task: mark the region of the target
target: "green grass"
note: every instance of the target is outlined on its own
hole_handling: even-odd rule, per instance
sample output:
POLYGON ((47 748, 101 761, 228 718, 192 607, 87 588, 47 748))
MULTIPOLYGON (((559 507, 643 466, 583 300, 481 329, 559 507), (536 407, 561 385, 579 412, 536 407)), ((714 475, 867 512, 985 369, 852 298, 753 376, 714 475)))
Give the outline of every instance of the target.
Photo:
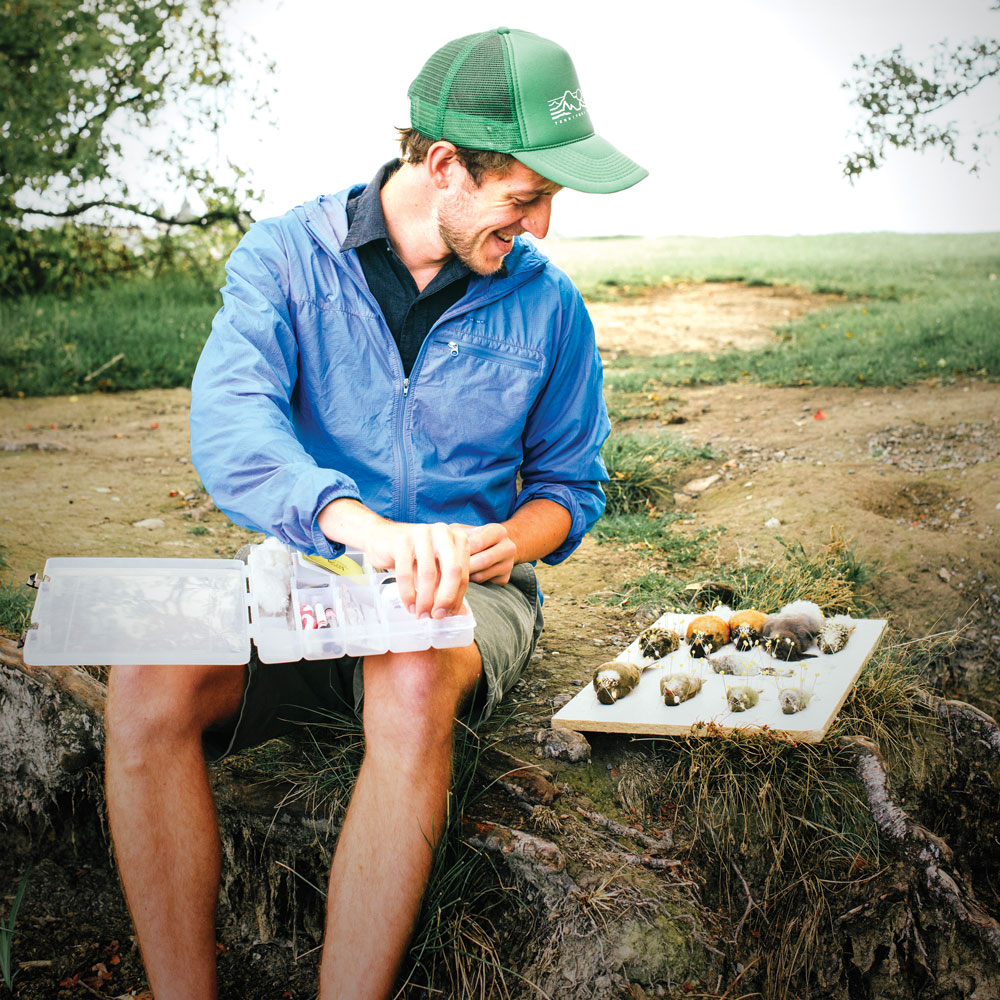
POLYGON ((603 446, 602 454, 610 479, 603 486, 607 502, 606 515, 643 513, 650 514, 673 505, 673 484, 678 473, 691 463, 718 458, 710 445, 693 446, 668 433, 612 433, 603 446))
MULTIPOLYGON (((772 384, 898 385, 927 378, 974 374, 992 378, 1000 375, 1000 278, 1000 241, 1000 234, 912 235, 878 233, 801 237, 775 237, 552 240, 545 247, 591 299, 623 298, 649 287, 685 281, 737 280, 760 286, 792 284, 812 292, 835 292, 845 297, 842 305, 804 316, 782 328, 782 342, 766 350, 730 352, 710 360, 699 355, 672 355, 649 360, 622 357, 606 366, 610 409, 621 417, 642 416, 663 403, 648 399, 649 406, 623 406, 624 396, 670 385, 751 380, 772 384)), ((221 299, 212 284, 175 274, 155 279, 132 277, 68 298, 48 294, 0 301, 0 395, 44 395, 187 385, 221 299), (120 354, 124 356, 87 382, 83 379, 120 354)))
POLYGON ((0 581, 0 633, 16 638, 27 628, 34 602, 35 591, 25 586, 16 584, 12 581, 0 581))
POLYGON ((778 344, 757 350, 734 351, 717 355, 678 353, 647 359, 622 357, 608 364, 609 406, 623 407, 614 394, 619 385, 640 387, 737 382, 747 380, 776 385, 901 385, 933 377, 949 379, 959 376, 1000 376, 1000 290, 954 289, 951 294, 898 302, 865 302, 809 313, 780 330, 778 344))
MULTIPOLYGON (((624 582, 619 592, 599 595, 606 603, 646 610, 657 615, 670 608, 686 611, 702 610, 703 595, 696 590, 685 590, 691 583, 690 574, 696 564, 714 582, 732 589, 734 595, 730 603, 734 610, 753 608, 769 614, 789 602, 798 599, 815 601, 826 614, 864 614, 872 609, 865 596, 867 585, 877 573, 877 569, 859 558, 855 548, 834 532, 828 544, 809 550, 800 543, 784 543, 781 560, 763 563, 744 557, 729 563, 714 565, 708 557, 713 553, 714 536, 724 527, 699 529, 694 537, 664 542, 663 550, 667 555, 661 569, 651 570, 624 582)), ((603 528, 608 534, 597 541, 613 541, 619 544, 638 541, 647 548, 656 548, 653 537, 658 528, 655 523, 642 534, 641 526, 626 525, 623 531, 613 519, 607 527, 603 518, 593 530, 596 535, 603 528), (635 537, 629 537, 628 530, 636 531, 635 537)))
POLYGON ((750 380, 769 384, 900 385, 932 377, 954 378, 958 375, 999 376, 1000 366, 1000 234, 947 235, 849 234, 814 237, 676 238, 562 241, 550 250, 588 296, 597 300, 633 294, 645 287, 687 281, 739 280, 749 285, 796 285, 810 292, 836 293, 845 297, 843 304, 806 315, 782 328, 778 345, 761 350, 728 352, 711 358, 698 354, 673 354, 654 359, 620 358, 608 364, 609 408, 622 410, 622 395, 661 386, 750 380))
POLYGON ((898 299, 935 294, 956 283, 988 283, 990 273, 1000 273, 1000 233, 949 235, 910 235, 886 233, 788 237, 756 236, 724 238, 686 237, 550 240, 542 246, 571 276, 586 297, 603 298, 632 293, 644 287, 688 281, 739 281, 759 285, 796 285, 810 292, 837 292, 852 298, 898 299))
POLYGON ((12 967, 12 948, 17 916, 26 888, 31 869, 30 864, 21 879, 11 904, 7 921, 0 924, 0 974, 8 991, 13 990, 13 982, 16 975, 12 967))
MULTIPOLYGON (((511 983, 519 978, 501 944, 500 922, 508 924, 523 902, 515 890, 503 887, 501 876, 488 854, 469 845, 462 825, 483 790, 473 782, 480 757, 490 744, 491 734, 510 720, 495 717, 477 732, 460 725, 456 730, 452 790, 444 829, 434 853, 431 872, 404 968, 400 995, 436 995, 485 999, 509 996, 511 983)), ((317 710, 315 719, 290 741, 276 741, 246 755, 248 762, 279 774, 296 789, 286 800, 298 799, 316 814, 343 819, 365 750, 360 719, 317 710)), ((307 877, 299 876, 322 893, 307 877)))
POLYGON ((139 277, 120 279, 111 285, 66 298, 52 294, 0 300, 0 396, 26 395, 33 396, 188 385, 221 297, 199 280, 176 275, 154 279, 139 277), (85 379, 120 354, 124 356, 89 380, 85 379))

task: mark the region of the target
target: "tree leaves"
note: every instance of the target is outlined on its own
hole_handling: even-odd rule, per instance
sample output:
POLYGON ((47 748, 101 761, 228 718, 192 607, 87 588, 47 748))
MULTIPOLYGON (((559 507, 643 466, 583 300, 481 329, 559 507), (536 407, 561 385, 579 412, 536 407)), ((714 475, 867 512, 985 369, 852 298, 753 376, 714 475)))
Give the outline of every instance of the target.
MULTIPOLYGON (((191 136, 218 128, 225 118, 226 98, 234 83, 234 65, 247 62, 247 39, 229 37, 220 24, 231 0, 0 0, 0 219, 15 223, 29 212, 58 217, 76 216, 98 207, 122 209, 179 224, 198 224, 198 218, 170 219, 149 190, 131 190, 123 163, 139 139, 152 177, 169 189, 202 192, 214 219, 221 216, 239 222, 241 205, 248 195, 244 175, 234 170, 221 182, 203 167, 191 167, 191 136)), ((266 98, 257 98, 256 107, 266 107, 266 98)))
MULTIPOLYGON (((937 146, 954 162, 968 163, 970 172, 976 173, 984 159, 982 138, 1000 133, 1000 123, 996 120, 964 127, 954 120, 943 121, 935 119, 936 114, 960 101, 986 82, 1000 77, 1000 39, 983 41, 977 40, 952 46, 944 41, 935 46, 928 62, 911 62, 904 56, 901 45, 881 59, 862 55, 853 66, 858 75, 842 85, 854 92, 853 102, 865 113, 862 123, 855 135, 860 147, 845 159, 842 172, 852 181, 866 171, 878 169, 893 149, 925 150, 937 146)), ((992 10, 1000 10, 1000 4, 994 4, 992 10)))

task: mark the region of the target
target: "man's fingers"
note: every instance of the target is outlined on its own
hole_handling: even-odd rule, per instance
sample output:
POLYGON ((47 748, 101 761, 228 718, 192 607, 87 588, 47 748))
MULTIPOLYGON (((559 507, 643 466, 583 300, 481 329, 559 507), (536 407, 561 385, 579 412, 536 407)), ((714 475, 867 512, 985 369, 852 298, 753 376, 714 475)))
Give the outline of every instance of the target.
POLYGON ((434 541, 430 526, 416 526, 413 533, 416 595, 412 609, 418 617, 429 615, 435 606, 435 597, 438 586, 439 573, 434 541))
POLYGON ((415 524, 394 524, 388 537, 373 539, 372 552, 386 551, 391 552, 394 573, 403 605, 419 617, 431 616, 438 618, 460 613, 469 580, 469 526, 438 523, 433 525, 415 524))
POLYGON ((475 555, 492 547, 507 537, 506 529, 498 523, 491 523, 471 529, 468 533, 471 554, 475 555))
POLYGON ((445 524, 439 523, 431 526, 431 535, 437 556, 438 582, 432 613, 436 619, 459 612, 469 580, 469 541, 467 533, 461 530, 457 531, 445 524))
POLYGON ((413 543, 409 535, 401 533, 396 538, 393 545, 393 570, 397 583, 401 600, 405 607, 412 609, 416 599, 416 587, 414 577, 414 552, 413 543))

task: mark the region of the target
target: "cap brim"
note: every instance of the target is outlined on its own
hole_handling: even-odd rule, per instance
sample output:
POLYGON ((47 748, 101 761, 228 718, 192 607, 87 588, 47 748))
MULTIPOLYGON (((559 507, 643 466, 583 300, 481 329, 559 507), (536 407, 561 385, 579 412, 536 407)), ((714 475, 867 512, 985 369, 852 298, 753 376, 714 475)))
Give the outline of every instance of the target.
POLYGON ((590 193, 611 193, 629 188, 647 176, 649 172, 621 153, 597 134, 567 144, 536 150, 512 150, 511 154, 519 161, 542 176, 564 187, 590 193))

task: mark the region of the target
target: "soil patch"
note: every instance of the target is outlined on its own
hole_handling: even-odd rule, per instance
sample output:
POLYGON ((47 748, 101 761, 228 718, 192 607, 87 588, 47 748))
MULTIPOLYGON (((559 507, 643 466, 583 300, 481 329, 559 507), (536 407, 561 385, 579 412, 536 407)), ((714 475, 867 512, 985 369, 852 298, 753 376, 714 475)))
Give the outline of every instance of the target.
POLYGON ((604 357, 609 358, 622 354, 646 356, 677 352, 721 352, 733 349, 758 347, 776 342, 775 329, 810 311, 844 303, 844 297, 830 294, 812 294, 791 286, 757 286, 722 282, 707 284, 681 284, 652 288, 616 303, 588 303, 588 310, 594 323, 599 347, 604 357))

